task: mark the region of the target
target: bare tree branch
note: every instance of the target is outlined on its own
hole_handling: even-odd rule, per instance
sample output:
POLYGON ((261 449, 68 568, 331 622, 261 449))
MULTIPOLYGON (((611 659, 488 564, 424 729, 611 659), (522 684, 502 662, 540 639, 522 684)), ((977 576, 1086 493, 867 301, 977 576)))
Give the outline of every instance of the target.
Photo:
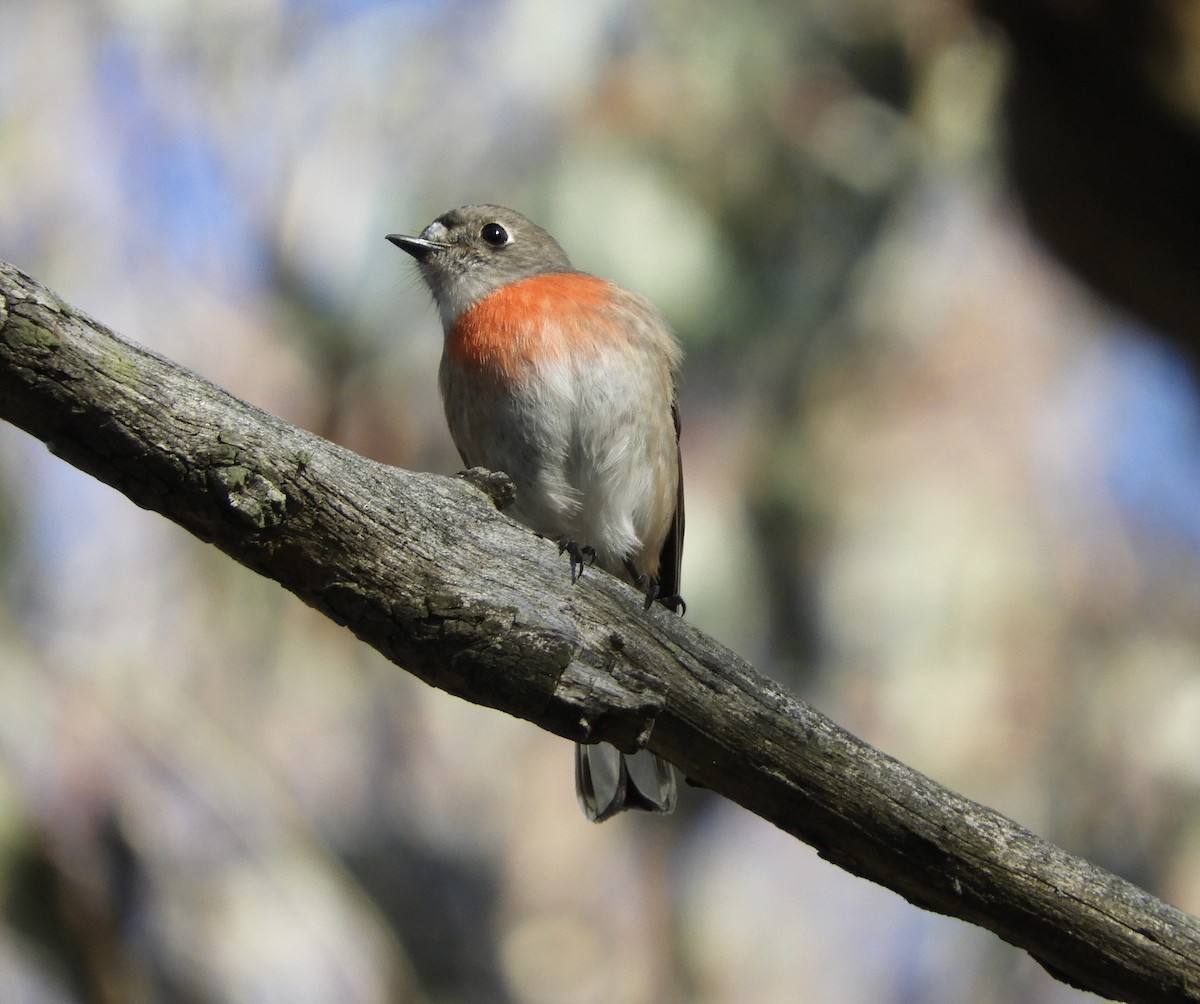
POLYGON ((961 797, 857 739, 756 672, 745 661, 663 609, 643 614, 637 594, 598 571, 569 589, 556 548, 500 514, 489 496, 465 480, 414 473, 372 462, 252 407, 155 354, 125 342, 10 266, 0 264, 0 416, 45 441, 53 452, 290 590, 423 681, 473 702, 497 708, 569 739, 606 739, 628 750, 643 742, 681 768, 692 781, 717 791, 818 849, 831 862, 896 891, 920 907, 968 920, 1023 948, 1058 978, 1099 994, 1128 1001, 1200 1001, 1200 922, 1119 878, 1065 852, 989 809, 961 797))

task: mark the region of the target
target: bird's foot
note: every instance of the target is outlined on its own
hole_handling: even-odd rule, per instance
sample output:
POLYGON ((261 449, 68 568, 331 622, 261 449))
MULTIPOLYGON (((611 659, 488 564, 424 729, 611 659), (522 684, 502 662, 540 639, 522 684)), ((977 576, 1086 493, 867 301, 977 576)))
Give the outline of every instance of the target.
POLYGON ((656 601, 664 606, 669 610, 682 616, 686 614, 686 603, 680 594, 660 595, 660 586, 656 583, 646 588, 645 593, 644 610, 649 610, 650 606, 656 601))
POLYGON ((678 592, 667 596, 655 596, 656 600, 674 613, 678 613, 681 617, 686 615, 687 604, 682 596, 678 592))
POLYGON ((677 593, 669 595, 661 595, 659 583, 649 580, 644 573, 640 572, 629 558, 624 558, 623 563, 636 587, 644 592, 644 610, 649 610, 652 604, 656 601, 662 604, 673 612, 678 612, 681 616, 686 613, 686 604, 681 595, 677 593))
POLYGON ((555 542, 558 546, 560 555, 565 552, 570 556, 571 579, 574 584, 582 575, 585 567, 591 566, 595 562, 596 552, 592 545, 581 545, 572 538, 563 535, 556 538, 555 542))

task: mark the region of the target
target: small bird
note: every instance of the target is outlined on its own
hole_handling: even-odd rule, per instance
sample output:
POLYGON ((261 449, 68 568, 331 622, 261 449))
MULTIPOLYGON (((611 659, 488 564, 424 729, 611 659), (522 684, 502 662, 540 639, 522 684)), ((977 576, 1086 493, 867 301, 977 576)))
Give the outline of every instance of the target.
MULTIPOLYGON (((449 429, 464 463, 507 473, 516 487, 516 499, 507 513, 570 553, 572 581, 591 562, 645 591, 647 609, 655 599, 678 610, 684 510, 675 378, 683 352, 667 321, 646 299, 611 282, 577 270, 552 236, 517 212, 490 204, 454 209, 435 219, 419 236, 389 235, 387 239, 413 257, 437 304, 445 334, 439 381, 449 429)), ((626 756, 607 743, 576 746, 576 791, 586 817, 599 822, 628 807, 670 813, 676 804, 676 784, 671 766, 646 749, 626 756)))

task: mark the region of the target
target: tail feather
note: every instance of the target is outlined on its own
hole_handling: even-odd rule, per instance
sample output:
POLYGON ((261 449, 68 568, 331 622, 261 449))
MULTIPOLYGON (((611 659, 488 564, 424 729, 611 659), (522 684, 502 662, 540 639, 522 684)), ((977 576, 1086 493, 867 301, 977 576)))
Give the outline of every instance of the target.
POLYGON ((677 797, 676 781, 671 765, 646 749, 626 755, 607 743, 576 745, 576 789, 581 809, 590 820, 600 822, 626 809, 634 808, 652 812, 669 813, 674 809, 677 797))

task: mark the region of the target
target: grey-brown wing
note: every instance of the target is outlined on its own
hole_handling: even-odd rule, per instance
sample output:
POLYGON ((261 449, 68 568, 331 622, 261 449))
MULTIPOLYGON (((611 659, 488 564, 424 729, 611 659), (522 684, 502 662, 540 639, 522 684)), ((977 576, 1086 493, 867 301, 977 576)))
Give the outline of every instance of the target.
POLYGON ((659 578, 659 594, 664 597, 674 597, 680 594, 681 567, 685 521, 683 472, 682 467, 682 456, 679 450, 680 419, 677 399, 672 401, 672 414, 676 435, 678 471, 678 490, 673 521, 660 553, 659 578))

